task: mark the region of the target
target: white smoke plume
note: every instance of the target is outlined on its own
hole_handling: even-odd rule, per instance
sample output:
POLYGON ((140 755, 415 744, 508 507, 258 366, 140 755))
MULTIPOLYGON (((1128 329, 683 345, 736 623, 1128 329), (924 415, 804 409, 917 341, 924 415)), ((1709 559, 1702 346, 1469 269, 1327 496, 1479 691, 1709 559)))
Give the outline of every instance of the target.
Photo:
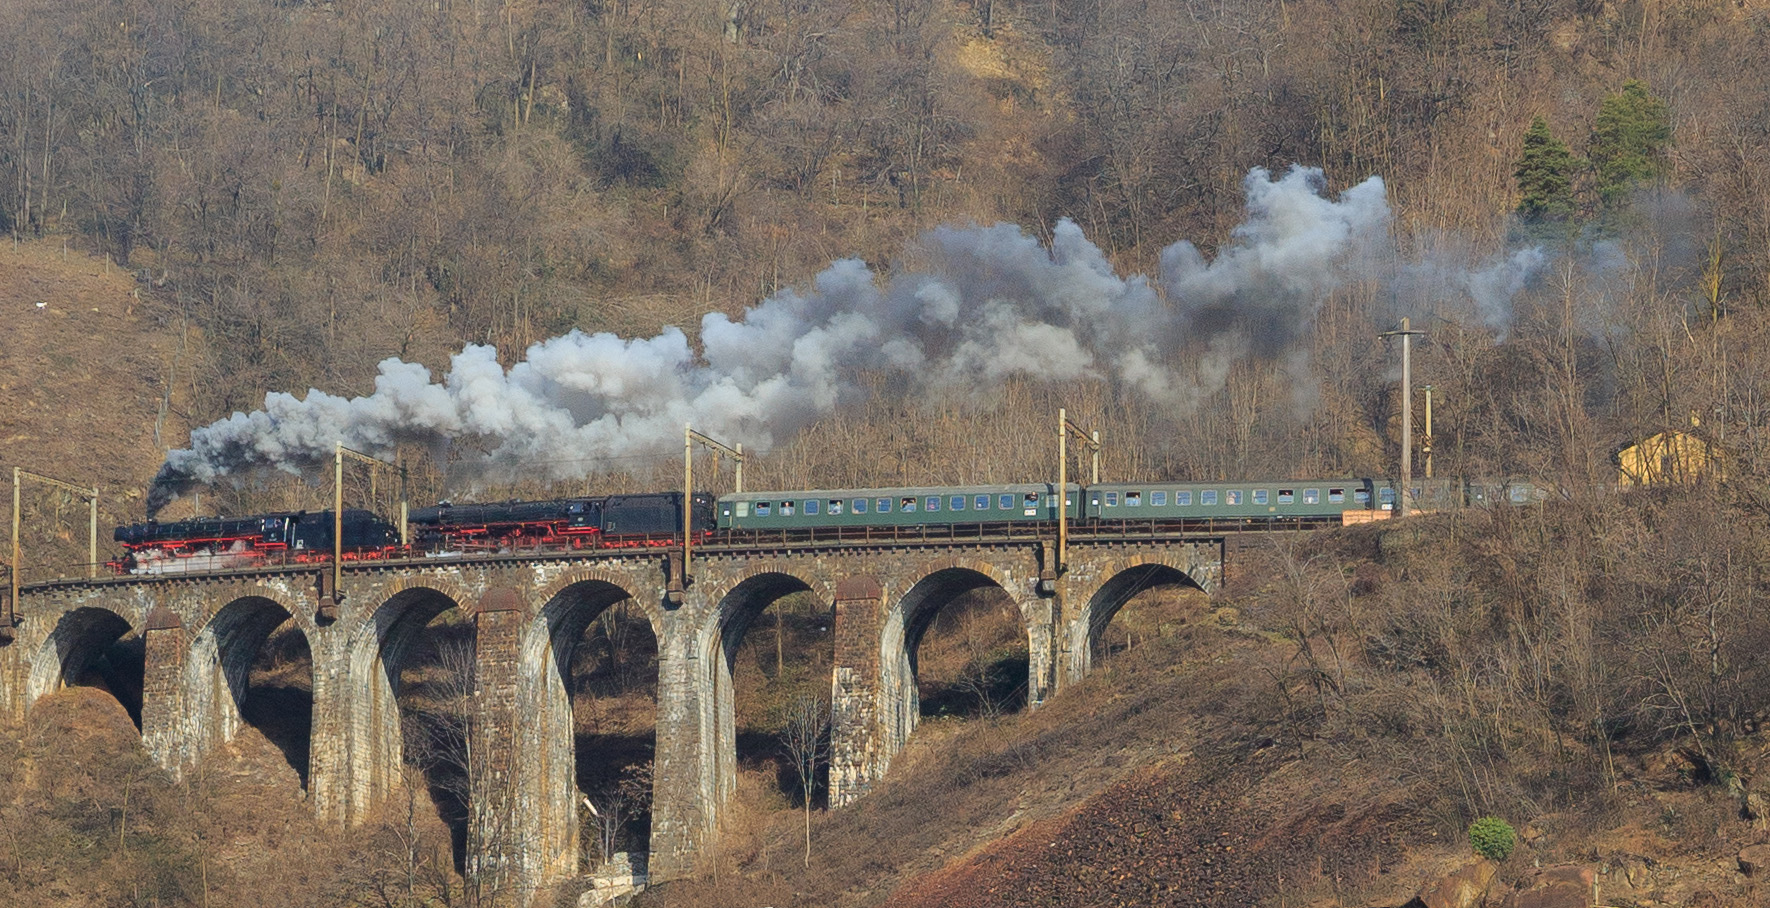
MULTIPOLYGON (((1297 167, 1277 179, 1257 168, 1246 179, 1249 216, 1210 262, 1188 241, 1162 253, 1164 295, 1145 275, 1121 277, 1073 221, 1059 221, 1048 248, 1015 225, 940 227, 921 238, 921 267, 877 274, 858 259, 834 261, 804 289, 779 292, 733 319, 716 312, 701 319, 698 353, 682 330, 670 326, 649 339, 573 332, 531 345, 523 360, 505 369, 490 346, 467 346, 437 380, 422 366, 393 359, 381 362, 373 393, 349 399, 313 389, 304 397, 271 392, 258 412, 237 414, 193 431, 188 449, 171 451, 149 494, 149 514, 194 485, 265 467, 295 472, 329 458, 335 443, 383 456, 401 442, 435 446, 470 438, 488 451, 485 462, 549 480, 582 477, 617 460, 672 454, 686 424, 761 451, 859 394, 857 377, 882 370, 929 387, 986 390, 1013 376, 1104 377, 1181 407, 1208 395, 1241 356, 1282 354, 1334 288, 1392 249, 1384 184, 1375 176, 1330 199, 1319 169, 1297 167), (1183 343, 1200 359, 1182 380, 1170 366, 1183 343)), ((1481 284, 1507 291, 1495 278, 1481 284)))
POLYGON ((1304 328, 1330 293, 1349 279, 1365 276, 1392 252, 1391 215, 1383 180, 1373 176, 1331 200, 1322 194, 1326 184, 1319 169, 1297 167, 1275 181, 1265 169, 1253 169, 1244 182, 1248 203, 1248 219, 1233 231, 1231 240, 1210 263, 1191 242, 1179 241, 1162 253, 1164 285, 1190 330, 1215 335, 1234 325, 1253 328, 1252 343, 1268 353, 1284 348, 1304 328))

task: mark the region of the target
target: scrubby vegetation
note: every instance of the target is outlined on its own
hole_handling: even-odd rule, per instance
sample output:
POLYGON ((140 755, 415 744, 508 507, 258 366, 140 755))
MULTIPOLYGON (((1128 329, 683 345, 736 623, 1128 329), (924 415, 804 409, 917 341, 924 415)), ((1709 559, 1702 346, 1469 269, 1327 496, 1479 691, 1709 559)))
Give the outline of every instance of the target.
POLYGON ((1501 818, 1489 816, 1477 819, 1469 828, 1469 836, 1471 844, 1476 854, 1494 861, 1504 861, 1511 854, 1515 847, 1515 830, 1501 818))

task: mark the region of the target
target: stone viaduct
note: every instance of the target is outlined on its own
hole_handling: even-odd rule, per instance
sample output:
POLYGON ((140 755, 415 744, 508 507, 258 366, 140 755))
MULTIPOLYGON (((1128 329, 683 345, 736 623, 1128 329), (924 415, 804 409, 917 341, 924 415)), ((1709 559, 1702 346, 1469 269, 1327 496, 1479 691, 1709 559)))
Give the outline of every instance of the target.
POLYGON ((939 609, 972 589, 998 587, 1018 606, 1029 644, 1028 703, 1033 706, 1087 674, 1092 643, 1129 596, 1153 585, 1180 584, 1213 590, 1222 579, 1224 537, 1072 539, 1064 575, 1051 578, 1052 544, 1048 539, 753 548, 697 547, 687 590, 669 576, 681 549, 523 555, 467 560, 394 561, 346 565, 335 620, 316 618, 330 568, 307 566, 222 574, 65 581, 26 588, 19 597, 17 639, 0 650, 0 722, 22 723, 37 700, 80 678, 113 643, 139 636, 144 658, 139 719, 144 748, 174 776, 238 732, 250 667, 270 632, 292 617, 312 652, 313 708, 307 782, 311 803, 321 818, 341 826, 368 819, 401 783, 400 665, 427 622, 453 608, 474 626, 475 739, 487 761, 470 794, 467 858, 478 871, 495 870, 522 892, 577 874, 579 850, 572 705, 568 689, 572 647, 601 612, 629 598, 646 614, 657 640, 659 669, 650 865, 654 880, 684 875, 710 841, 737 776, 732 668, 744 631, 773 601, 808 590, 831 605, 834 637, 830 804, 850 804, 882 777, 918 722, 915 652, 939 609))

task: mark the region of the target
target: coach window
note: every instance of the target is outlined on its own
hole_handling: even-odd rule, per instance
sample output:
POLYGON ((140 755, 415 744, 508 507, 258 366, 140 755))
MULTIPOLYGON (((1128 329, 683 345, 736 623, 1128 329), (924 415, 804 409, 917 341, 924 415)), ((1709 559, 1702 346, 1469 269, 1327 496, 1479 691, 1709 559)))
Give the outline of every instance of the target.
POLYGON ((939 496, 927 496, 924 503, 926 511, 931 512, 938 512, 941 508, 941 500, 939 496))
POLYGON ((892 509, 892 502, 887 498, 879 498, 874 501, 876 513, 890 513, 892 509))
POLYGON ((1127 507, 1140 507, 1142 503, 1142 496, 1140 491, 1131 491, 1126 493, 1125 498, 1125 503, 1127 507))
POLYGON ((966 499, 964 495, 956 495, 950 497, 948 504, 950 510, 957 511, 961 511, 965 509, 966 499))
POLYGON ((1365 489, 1359 488, 1354 491, 1355 502, 1360 505, 1367 505, 1371 502, 1369 492, 1365 489))
POLYGON ((804 502, 804 513, 808 515, 815 515, 819 513, 821 503, 817 500, 808 500, 804 502))
POLYGON ((1192 503, 1192 492, 1183 490, 1174 492, 1174 502, 1176 506, 1190 506, 1192 503))
POLYGON ((771 515, 771 503, 764 501, 760 501, 755 503, 756 516, 761 517, 766 517, 771 515))
POLYGON ((1119 503, 1119 492, 1105 492, 1105 507, 1116 507, 1119 503))
POLYGON ((1243 490, 1227 490, 1225 494, 1225 504, 1232 506, 1241 504, 1243 499, 1243 490))
POLYGON ((990 500, 989 495, 976 495, 973 501, 973 509, 981 511, 989 509, 989 504, 990 500))
POLYGON ((1329 488, 1328 493, 1328 499, 1330 503, 1343 503, 1345 499, 1345 493, 1343 488, 1329 488))
POLYGON ((844 504, 841 500, 830 500, 828 503, 827 513, 832 516, 843 514, 844 504))
POLYGON ((1303 493, 1303 503, 1312 505, 1320 503, 1320 489, 1305 489, 1303 493))
POLYGON ((1379 490, 1380 499, 1383 510, 1389 510, 1393 508, 1395 497, 1394 489, 1390 487, 1385 487, 1379 490))
POLYGON ((1167 505, 1168 492, 1164 491, 1153 491, 1151 494, 1151 503, 1152 507, 1162 507, 1167 505))
POLYGON ((858 498, 852 500, 851 504, 852 512, 858 514, 863 514, 868 512, 868 501, 864 498, 858 498))
POLYGON ((1036 493, 1029 493, 1023 496, 1023 516, 1036 516, 1036 512, 1039 502, 1039 495, 1036 493))
POLYGON ((1257 489, 1252 492, 1253 503, 1263 505, 1268 504, 1269 498, 1269 494, 1268 490, 1262 489, 1257 489))
POLYGON ((1290 504, 1294 503, 1294 491, 1289 489, 1279 489, 1278 494, 1277 503, 1282 504, 1290 504))
POLYGON ((780 507, 780 516, 785 517, 789 517, 794 516, 795 510, 795 503, 792 501, 782 501, 780 507))
POLYGON ((1201 506, 1215 506, 1218 502, 1218 492, 1215 490, 1205 490, 1200 493, 1200 502, 1201 506))
POLYGON ((908 513, 916 511, 916 500, 912 497, 901 498, 899 510, 903 512, 908 513))
POLYGON ((1003 494, 998 496, 997 505, 1000 510, 1012 510, 1014 506, 1014 496, 1011 494, 1003 494))

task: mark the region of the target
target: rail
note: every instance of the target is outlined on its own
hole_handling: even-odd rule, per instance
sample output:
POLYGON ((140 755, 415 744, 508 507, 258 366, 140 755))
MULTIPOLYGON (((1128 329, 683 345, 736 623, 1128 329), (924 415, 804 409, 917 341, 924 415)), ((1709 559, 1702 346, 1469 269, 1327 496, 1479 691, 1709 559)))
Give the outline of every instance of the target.
MULTIPOLYGON (((1039 522, 1020 522, 725 530, 700 536, 696 546, 707 555, 842 549, 910 548, 981 544, 1036 544, 1053 538, 1054 524, 1039 522)), ((599 535, 543 544, 477 545, 456 551, 416 553, 395 549, 343 554, 341 568, 353 572, 420 568, 441 565, 478 565, 580 558, 650 558, 679 545, 677 536, 599 535)), ((308 573, 331 566, 330 552, 313 551, 192 556, 176 569, 100 577, 63 577, 25 585, 23 591, 149 583, 187 579, 221 580, 308 573), (188 563, 197 560, 235 559, 234 563, 203 569, 188 563)), ((1342 526, 1342 519, 1335 517, 1313 517, 1102 520, 1072 525, 1069 530, 1071 542, 1135 542, 1196 540, 1252 533, 1293 532, 1342 526)), ((66 565, 84 571, 88 564, 66 565)))

